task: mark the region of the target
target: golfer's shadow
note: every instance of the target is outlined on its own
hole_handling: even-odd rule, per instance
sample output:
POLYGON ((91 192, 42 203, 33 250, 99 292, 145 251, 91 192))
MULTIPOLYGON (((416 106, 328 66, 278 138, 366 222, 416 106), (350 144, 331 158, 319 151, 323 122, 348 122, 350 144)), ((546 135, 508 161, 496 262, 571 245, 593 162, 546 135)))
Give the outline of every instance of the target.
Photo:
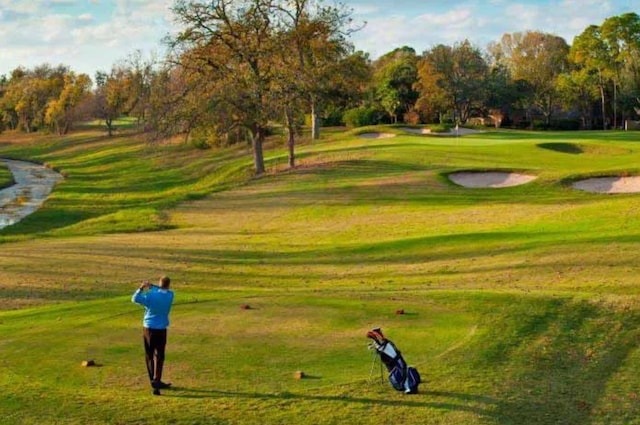
POLYGON ((162 393, 168 397, 197 399, 218 398, 240 398, 258 400, 292 400, 323 401, 345 403, 354 403, 372 405, 416 407, 421 407, 453 411, 465 411, 480 415, 492 416, 493 407, 500 401, 487 396, 435 391, 421 391, 417 394, 407 395, 403 400, 383 398, 362 398, 346 396, 328 396, 287 392, 277 393, 258 393, 216 390, 209 390, 180 387, 171 387, 174 391, 162 393), (427 401, 434 397, 447 397, 458 401, 446 402, 427 401), (488 406, 484 407, 472 406, 471 403, 481 403, 488 406))

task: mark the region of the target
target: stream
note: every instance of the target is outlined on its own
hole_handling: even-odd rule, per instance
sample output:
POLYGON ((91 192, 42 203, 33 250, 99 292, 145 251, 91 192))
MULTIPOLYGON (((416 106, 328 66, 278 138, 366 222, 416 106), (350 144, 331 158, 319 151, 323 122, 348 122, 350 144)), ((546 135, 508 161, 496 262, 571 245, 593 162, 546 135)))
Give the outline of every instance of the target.
POLYGON ((56 184, 63 179, 62 175, 40 164, 25 161, 5 159, 0 158, 0 162, 4 163, 10 170, 16 183, 10 187, 0 190, 0 229, 16 223, 25 217, 39 209, 51 192, 56 184))

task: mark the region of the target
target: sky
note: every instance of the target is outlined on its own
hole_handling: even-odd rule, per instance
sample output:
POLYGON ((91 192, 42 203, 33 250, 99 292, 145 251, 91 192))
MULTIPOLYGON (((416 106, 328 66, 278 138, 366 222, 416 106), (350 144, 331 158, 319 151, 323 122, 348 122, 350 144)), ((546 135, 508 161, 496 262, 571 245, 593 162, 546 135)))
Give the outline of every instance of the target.
MULTIPOLYGON (((163 57, 165 50, 164 37, 177 31, 171 10, 174 0, 0 0, 0 75, 6 75, 19 66, 30 68, 45 63, 55 66, 63 64, 78 72, 86 73, 93 77, 98 70, 109 71, 114 64, 139 51, 144 58, 163 57)), ((351 10, 355 25, 364 26, 350 38, 356 49, 368 52, 372 60, 398 47, 412 46, 419 54, 440 43, 450 45, 467 39, 480 48, 485 48, 489 42, 498 41, 503 34, 531 30, 537 30, 561 36, 569 43, 589 25, 602 23, 605 18, 629 12, 640 13, 640 0, 393 0, 341 0, 351 10)), ((324 4, 333 4, 333 0, 325 0, 324 4)))

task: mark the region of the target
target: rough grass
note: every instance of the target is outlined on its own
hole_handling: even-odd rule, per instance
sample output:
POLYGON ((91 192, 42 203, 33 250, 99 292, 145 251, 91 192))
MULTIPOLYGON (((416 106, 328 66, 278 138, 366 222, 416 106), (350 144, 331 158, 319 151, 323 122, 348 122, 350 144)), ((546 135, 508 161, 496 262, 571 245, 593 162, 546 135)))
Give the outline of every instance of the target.
POLYGON ((600 195, 571 190, 562 180, 597 173, 637 173, 640 148, 633 133, 496 132, 453 139, 404 137, 371 141, 335 132, 328 139, 299 147, 299 168, 284 171, 286 159, 278 141, 268 149, 269 176, 249 179, 250 162, 243 148, 196 153, 180 145, 149 146, 135 137, 106 138, 87 131, 62 139, 18 139, 0 148, 0 155, 45 161, 68 176, 41 210, 22 223, 0 231, 0 308, 0 423, 131 424, 154 422, 184 424, 398 423, 451 424, 639 424, 638 276, 640 224, 637 219, 640 195, 600 195), (166 375, 176 385, 159 399, 152 397, 144 376, 140 330, 141 310, 128 301, 139 280, 169 273, 174 279, 177 299, 170 333, 166 375), (380 380, 380 371, 366 347, 365 331, 380 325, 402 350, 409 363, 417 365, 425 381, 418 396, 404 396, 380 380), (466 189, 448 182, 445 174, 460 169, 520 169, 537 173, 539 179, 525 186, 490 190, 466 189), (84 359, 94 359, 100 367, 81 368, 84 359), (309 378, 294 380, 296 370, 303 370, 309 378))

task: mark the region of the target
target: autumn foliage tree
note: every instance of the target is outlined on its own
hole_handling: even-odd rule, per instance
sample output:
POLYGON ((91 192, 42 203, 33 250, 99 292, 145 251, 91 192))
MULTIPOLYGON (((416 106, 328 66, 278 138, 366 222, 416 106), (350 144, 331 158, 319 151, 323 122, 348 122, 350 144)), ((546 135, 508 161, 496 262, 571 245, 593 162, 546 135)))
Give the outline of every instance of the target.
POLYGON ((70 129, 73 122, 79 118, 79 106, 90 96, 91 80, 87 75, 74 73, 68 67, 61 65, 55 67, 45 64, 31 69, 17 68, 11 73, 10 78, 4 81, 2 93, 0 100, 0 118, 9 129, 21 129, 28 132, 51 128, 61 134, 65 133, 70 129))
POLYGON ((563 38, 555 35, 536 31, 528 31, 523 33, 504 34, 499 43, 493 44, 490 48, 497 59, 506 66, 514 80, 525 82, 531 89, 530 93, 529 106, 535 108, 544 115, 546 128, 550 126, 553 112, 557 110, 559 102, 556 86, 558 76, 568 71, 568 59, 569 47, 563 38))
MULTIPOLYGON (((423 59, 426 63, 420 65, 419 73, 420 77, 426 79, 416 86, 422 90, 420 94, 422 98, 430 92, 437 94, 438 104, 442 99, 453 111, 455 122, 465 123, 474 109, 481 107, 486 94, 485 90, 489 69, 480 49, 472 45, 469 41, 465 41, 451 46, 439 44, 423 54, 423 59)), ((434 107, 437 103, 431 103, 434 107)))
POLYGON ((73 72, 69 72, 64 77, 64 86, 58 98, 51 99, 47 106, 45 116, 45 122, 54 128, 59 135, 67 134, 74 122, 81 118, 89 118, 81 114, 87 110, 83 111, 81 107, 83 102, 87 100, 90 93, 92 83, 90 77, 85 74, 81 74, 77 75, 73 72))
POLYGON ((273 4, 272 0, 254 0, 240 1, 218 0, 204 2, 179 0, 172 9, 179 22, 184 28, 171 42, 177 62, 188 72, 199 74, 211 81, 206 93, 209 102, 221 110, 225 110, 232 121, 228 123, 227 129, 239 125, 249 129, 251 135, 255 170, 257 174, 265 173, 263 146, 269 121, 273 115, 270 88, 273 81, 274 65, 269 59, 276 53, 277 47, 274 43, 272 22, 270 18, 273 4))
POLYGON ((345 49, 344 40, 339 31, 345 16, 338 7, 323 7, 321 3, 304 0, 234 0, 194 1, 178 0, 172 10, 184 29, 169 41, 176 64, 180 66, 185 74, 192 73, 206 80, 206 105, 214 108, 219 117, 226 119, 216 123, 221 131, 228 131, 239 126, 248 129, 251 136, 255 172, 260 175, 265 172, 263 146, 270 122, 278 119, 278 114, 284 114, 290 124, 293 118, 291 107, 298 109, 301 96, 306 96, 313 112, 325 90, 322 86, 334 70, 345 49))
POLYGON ((109 136, 112 136, 114 131, 114 121, 120 117, 126 110, 126 106, 129 100, 130 93, 129 88, 129 83, 126 74, 126 69, 119 66, 114 66, 108 75, 106 72, 100 71, 96 74, 96 85, 94 109, 95 116, 105 122, 109 136))

